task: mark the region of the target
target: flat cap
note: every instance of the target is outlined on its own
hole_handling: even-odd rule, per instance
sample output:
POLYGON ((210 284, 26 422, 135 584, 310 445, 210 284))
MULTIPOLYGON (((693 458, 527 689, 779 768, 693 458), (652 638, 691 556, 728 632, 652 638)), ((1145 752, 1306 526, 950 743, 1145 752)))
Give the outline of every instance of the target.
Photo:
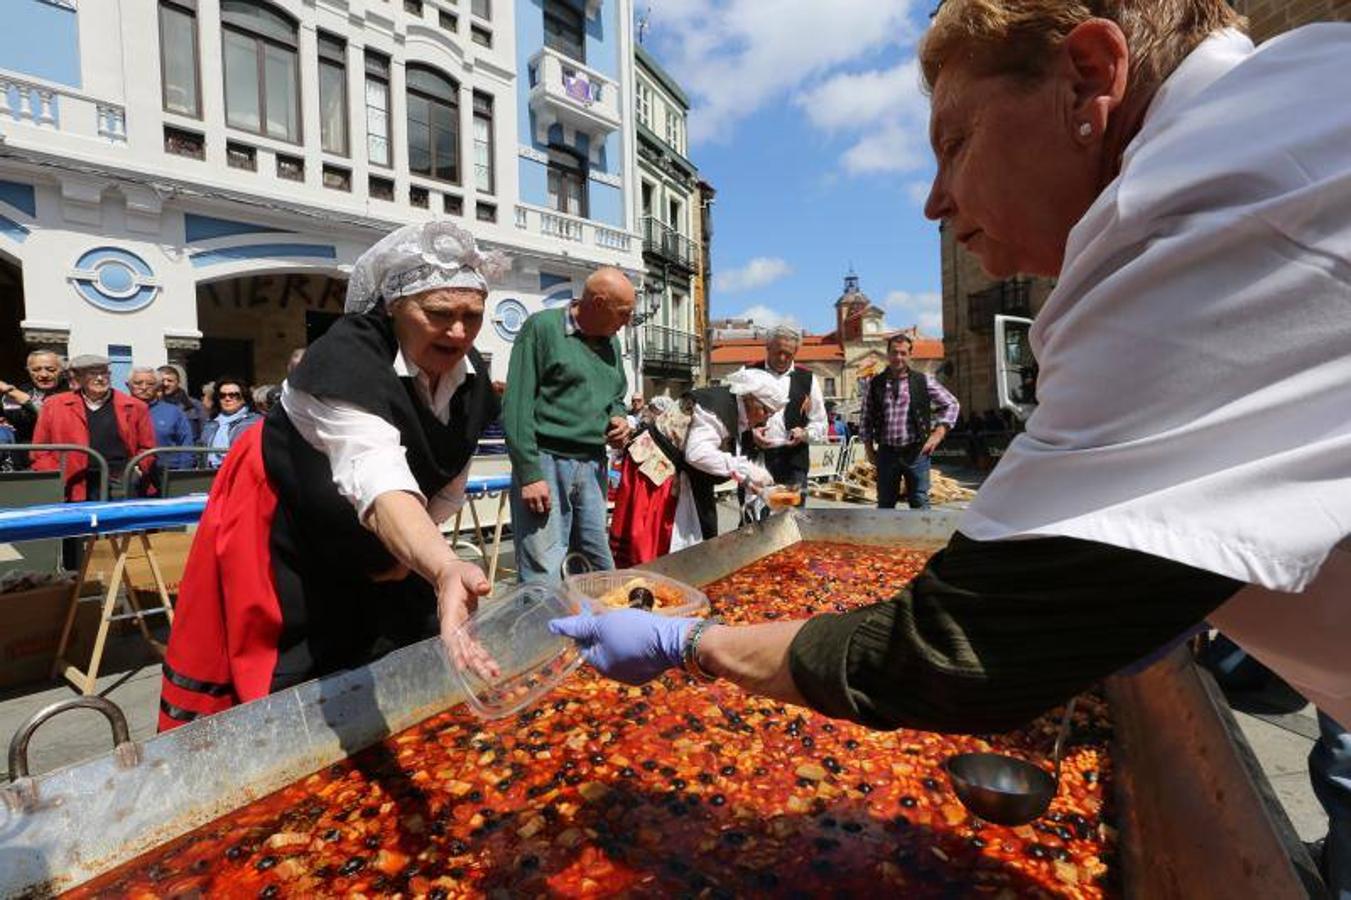
POLYGON ((68 364, 69 369, 75 371, 94 368, 105 368, 110 366, 110 361, 108 357, 97 354, 81 354, 71 359, 68 364))

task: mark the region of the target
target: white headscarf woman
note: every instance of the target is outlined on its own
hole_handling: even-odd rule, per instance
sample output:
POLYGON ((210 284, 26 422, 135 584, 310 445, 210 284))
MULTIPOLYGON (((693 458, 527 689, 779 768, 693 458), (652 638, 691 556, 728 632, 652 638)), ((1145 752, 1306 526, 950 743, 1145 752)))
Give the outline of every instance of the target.
POLYGON ((164 668, 161 729, 356 664, 436 632, 439 625, 453 651, 464 656, 453 630, 490 586, 479 568, 456 558, 437 527, 464 502, 468 465, 480 431, 497 416, 497 402, 482 358, 472 347, 483 321, 489 279, 505 271, 504 258, 480 252, 471 234, 448 222, 401 227, 360 257, 349 280, 346 316, 310 347, 285 383, 279 407, 235 444, 216 479, 187 564, 164 668))
MULTIPOLYGON (((743 368, 727 376, 727 387, 702 389, 693 393, 694 403, 684 449, 684 459, 687 465, 713 480, 734 480, 737 484, 768 485, 773 480, 768 471, 749 460, 746 448, 736 447, 741 435, 763 426, 770 416, 782 410, 787 401, 787 394, 774 377, 764 370, 743 368)), ((682 473, 671 547, 672 552, 696 544, 709 537, 711 490, 702 497, 697 474, 682 473)), ((713 533, 716 533, 716 510, 711 510, 713 533)))

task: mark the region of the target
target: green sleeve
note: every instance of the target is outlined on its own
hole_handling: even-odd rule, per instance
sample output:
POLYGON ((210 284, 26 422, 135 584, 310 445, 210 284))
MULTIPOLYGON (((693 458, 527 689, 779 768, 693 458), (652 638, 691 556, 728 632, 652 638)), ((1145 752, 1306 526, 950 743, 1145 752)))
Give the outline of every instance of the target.
POLYGON ((1140 552, 1065 537, 981 543, 958 534, 896 598, 847 613, 813 618, 801 629, 790 649, 789 661, 794 683, 813 709, 879 729, 906 727, 940 732, 999 733, 1019 726, 1186 633, 1243 586, 1238 581, 1140 552))
POLYGON ((532 318, 527 320, 514 343, 509 364, 507 384, 502 403, 502 422, 514 477, 521 486, 543 479, 543 472, 539 464, 539 454, 534 413, 538 383, 535 330, 536 321, 532 318))
POLYGON ((627 401, 628 383, 623 361, 622 346, 617 336, 612 338, 615 358, 618 362, 618 366, 620 377, 618 391, 607 408, 607 418, 624 417, 627 413, 627 401))

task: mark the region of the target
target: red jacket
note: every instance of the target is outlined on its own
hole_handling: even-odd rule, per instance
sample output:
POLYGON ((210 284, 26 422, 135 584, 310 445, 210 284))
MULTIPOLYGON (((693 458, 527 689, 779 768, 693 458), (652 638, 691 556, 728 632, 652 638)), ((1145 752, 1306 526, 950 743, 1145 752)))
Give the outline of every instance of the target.
MULTIPOLYGON (((41 408, 33 438, 33 443, 65 443, 89 446, 89 434, 86 408, 82 395, 77 392, 67 392, 48 397, 41 408)), ((130 457, 155 446, 155 435, 148 408, 143 402, 114 389, 110 401, 113 405, 118 431, 130 457)), ((67 452, 64 474, 67 502, 87 500, 84 474, 88 467, 88 457, 83 453, 67 452)), ((61 452, 53 451, 33 451, 31 457, 33 470, 56 470, 60 465, 61 452)), ((153 467, 155 460, 152 456, 141 461, 138 466, 143 474, 153 467)), ((121 478, 121 472, 109 473, 112 478, 121 478)))

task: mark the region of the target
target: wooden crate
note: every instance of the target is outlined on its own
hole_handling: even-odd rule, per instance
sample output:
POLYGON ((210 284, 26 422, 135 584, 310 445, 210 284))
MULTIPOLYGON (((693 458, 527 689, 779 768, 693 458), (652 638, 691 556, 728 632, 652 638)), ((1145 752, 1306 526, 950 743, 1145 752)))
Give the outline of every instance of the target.
MULTIPOLYGON (((0 595, 0 688, 48 680, 68 608, 71 588, 69 584, 60 584, 0 595)), ((68 657, 87 660, 91 652, 99 620, 99 607, 97 603, 88 602, 79 604, 68 657)))

